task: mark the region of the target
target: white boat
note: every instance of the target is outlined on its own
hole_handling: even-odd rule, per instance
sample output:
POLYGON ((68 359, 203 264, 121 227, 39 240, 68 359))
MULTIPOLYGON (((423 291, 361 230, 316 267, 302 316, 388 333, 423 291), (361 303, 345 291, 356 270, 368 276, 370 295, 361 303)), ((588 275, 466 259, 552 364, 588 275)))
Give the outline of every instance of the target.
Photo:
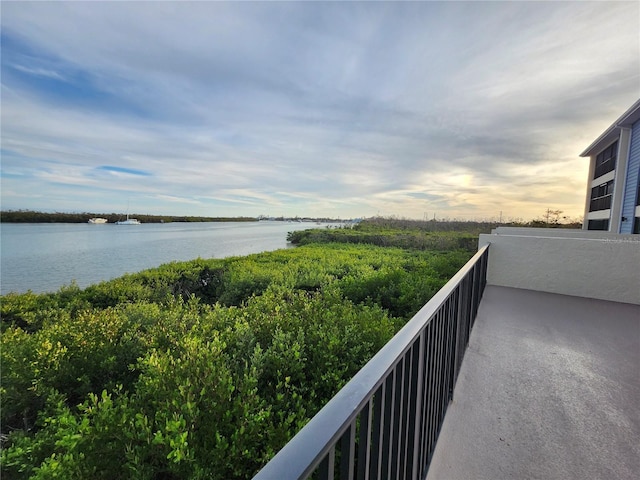
POLYGON ((123 221, 122 220, 120 221, 114 222, 118 225, 138 225, 142 223, 138 220, 133 218, 129 218, 128 212, 127 214, 127 219, 123 221))
POLYGON ((89 224, 105 224, 109 221, 107 219, 99 217, 93 217, 95 218, 90 218, 88 221, 89 224))

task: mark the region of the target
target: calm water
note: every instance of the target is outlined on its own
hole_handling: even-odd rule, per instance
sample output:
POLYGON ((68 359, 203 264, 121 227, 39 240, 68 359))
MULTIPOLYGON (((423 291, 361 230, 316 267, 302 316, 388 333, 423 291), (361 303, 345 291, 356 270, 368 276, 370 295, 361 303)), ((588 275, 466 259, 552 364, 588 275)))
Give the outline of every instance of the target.
POLYGON ((0 224, 0 293, 33 291, 38 292, 54 291, 74 281, 83 288, 91 284, 154 267, 176 260, 189 260, 197 258, 217 258, 263 252, 287 247, 286 236, 289 231, 312 228, 318 225, 307 223, 266 222, 226 223, 178 223, 120 226, 112 224, 97 225, 83 224, 0 224))

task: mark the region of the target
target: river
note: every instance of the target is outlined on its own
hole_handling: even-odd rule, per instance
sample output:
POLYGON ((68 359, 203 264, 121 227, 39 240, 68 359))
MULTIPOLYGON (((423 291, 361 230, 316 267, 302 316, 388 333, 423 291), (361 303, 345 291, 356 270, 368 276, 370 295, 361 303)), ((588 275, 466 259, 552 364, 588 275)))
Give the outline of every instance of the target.
POLYGON ((90 224, 0 224, 0 293, 32 291, 36 293, 56 291, 61 287, 74 281, 82 288, 106 280, 158 266, 164 263, 202 258, 222 258, 276 250, 290 246, 286 240, 287 232, 291 231, 319 227, 315 224, 274 221, 256 222, 228 222, 145 224, 138 225, 90 224))

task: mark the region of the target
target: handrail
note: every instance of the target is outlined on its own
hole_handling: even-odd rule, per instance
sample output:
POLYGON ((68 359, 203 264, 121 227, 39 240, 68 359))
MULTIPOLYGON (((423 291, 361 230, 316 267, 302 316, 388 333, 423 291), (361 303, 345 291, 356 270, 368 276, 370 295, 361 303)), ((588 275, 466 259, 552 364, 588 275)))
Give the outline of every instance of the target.
POLYGON ((344 479, 363 478, 424 478, 453 389, 486 281, 488 248, 486 244, 434 296, 273 458, 253 479, 262 480, 306 479, 317 470, 319 478, 332 479, 336 476, 344 479))

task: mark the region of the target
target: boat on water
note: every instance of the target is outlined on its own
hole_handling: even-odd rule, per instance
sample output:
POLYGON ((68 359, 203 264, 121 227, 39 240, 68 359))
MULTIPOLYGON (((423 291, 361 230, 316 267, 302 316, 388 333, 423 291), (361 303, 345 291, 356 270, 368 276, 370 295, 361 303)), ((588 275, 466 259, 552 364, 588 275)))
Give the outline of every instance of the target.
POLYGON ((106 218, 96 217, 92 218, 91 217, 88 221, 89 224, 105 224, 109 221, 106 218))
POLYGON ((127 216, 126 220, 122 220, 114 222, 118 225, 138 225, 142 223, 138 220, 133 218, 129 218, 129 217, 128 213, 127 216))

